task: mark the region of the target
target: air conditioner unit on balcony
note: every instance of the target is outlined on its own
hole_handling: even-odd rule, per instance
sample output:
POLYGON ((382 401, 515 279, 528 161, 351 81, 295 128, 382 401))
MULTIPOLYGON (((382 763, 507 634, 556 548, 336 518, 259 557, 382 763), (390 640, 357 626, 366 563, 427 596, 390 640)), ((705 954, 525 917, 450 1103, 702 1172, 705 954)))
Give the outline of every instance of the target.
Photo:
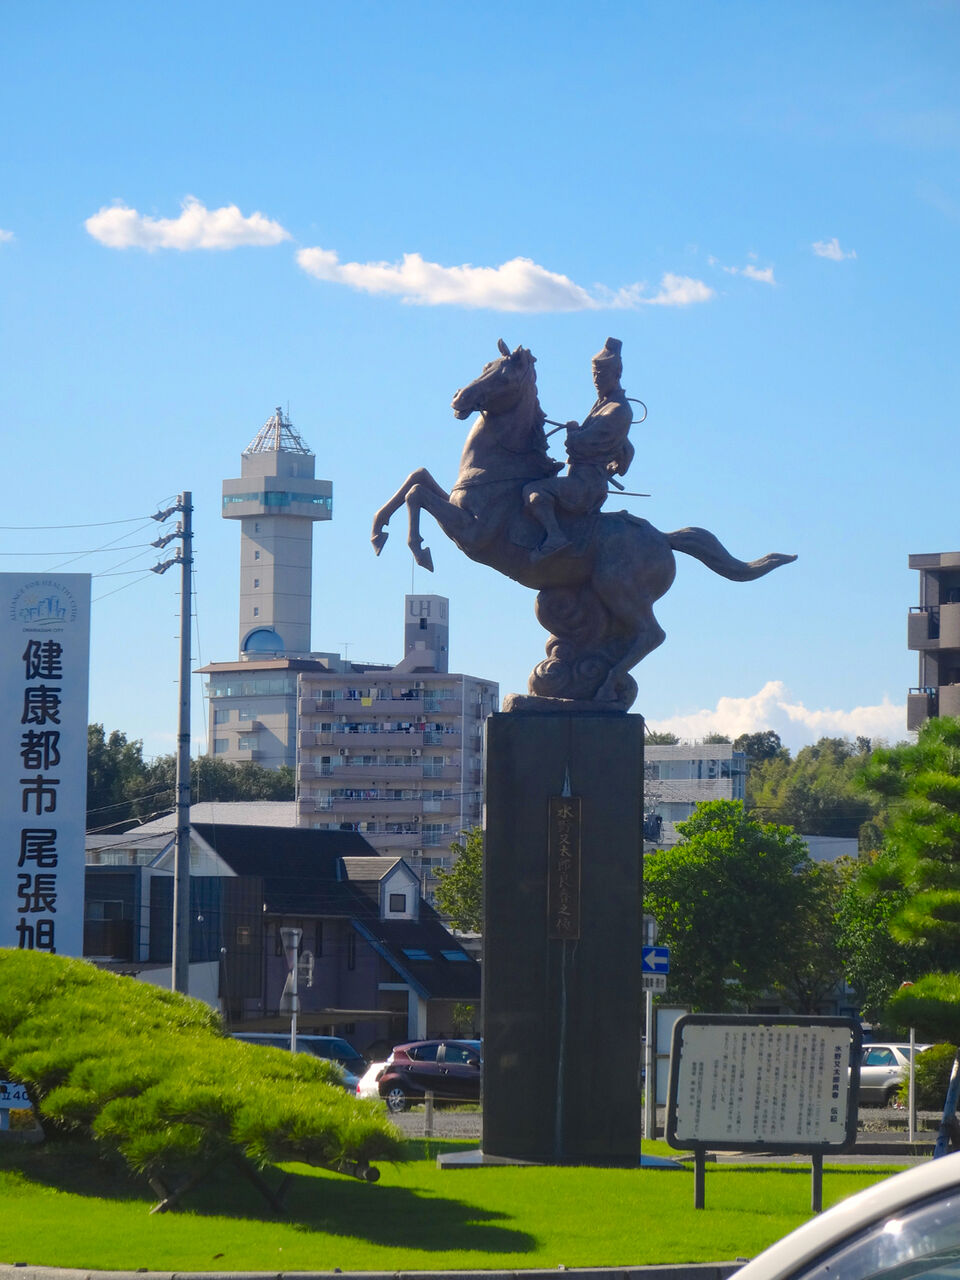
POLYGON ((418 758, 422 756, 422 749, 415 748, 411 750, 411 758, 418 758))
POLYGON ((419 681, 415 682, 415 689, 421 690, 425 688, 426 686, 424 681, 419 681))
POLYGON ((411 852, 412 856, 422 856, 422 849, 418 848, 414 848, 411 852))
POLYGON ((340 757, 349 756, 349 749, 341 748, 339 750, 340 757))
POLYGON ((346 715, 340 715, 338 718, 339 723, 347 723, 348 719, 346 715))

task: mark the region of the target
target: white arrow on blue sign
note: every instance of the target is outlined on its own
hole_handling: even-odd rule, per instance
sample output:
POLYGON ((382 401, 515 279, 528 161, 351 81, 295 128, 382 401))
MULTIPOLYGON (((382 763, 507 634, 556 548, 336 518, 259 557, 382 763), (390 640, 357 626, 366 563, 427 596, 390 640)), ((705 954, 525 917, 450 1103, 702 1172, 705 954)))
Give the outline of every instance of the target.
POLYGON ((669 973, 670 969, 669 958, 669 951, 668 947, 652 946, 642 946, 642 973, 669 973))

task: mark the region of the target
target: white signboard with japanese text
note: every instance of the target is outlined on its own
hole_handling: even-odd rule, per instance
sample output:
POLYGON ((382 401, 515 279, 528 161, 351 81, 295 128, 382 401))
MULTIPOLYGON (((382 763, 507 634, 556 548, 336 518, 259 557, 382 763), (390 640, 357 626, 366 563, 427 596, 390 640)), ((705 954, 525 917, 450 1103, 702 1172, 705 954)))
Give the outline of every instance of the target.
POLYGON ((90 609, 90 574, 0 574, 0 945, 75 956, 82 956, 90 609))
POLYGON ((844 1148, 856 1135, 856 1106, 850 1107, 858 1073, 860 1028, 850 1019, 688 1015, 676 1022, 673 1035, 666 1138, 674 1146, 687 1149, 702 1146, 718 1149, 745 1150, 752 1148, 797 1152, 844 1148))

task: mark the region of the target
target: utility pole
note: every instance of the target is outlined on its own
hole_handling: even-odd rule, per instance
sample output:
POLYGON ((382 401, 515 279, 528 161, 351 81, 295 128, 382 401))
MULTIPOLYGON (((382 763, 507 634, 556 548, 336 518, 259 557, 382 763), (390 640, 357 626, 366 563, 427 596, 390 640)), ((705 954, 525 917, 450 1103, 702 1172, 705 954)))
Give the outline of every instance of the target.
POLYGON ((179 705, 176 771, 176 826, 174 868, 172 963, 172 989, 188 995, 189 989, 190 886, 190 723, 191 630, 192 610, 191 604, 192 542, 192 493, 184 490, 175 505, 154 515, 154 520, 163 521, 176 511, 182 515, 174 532, 159 539, 151 545, 162 547, 178 536, 182 544, 174 557, 153 567, 159 574, 178 562, 181 567, 179 705))

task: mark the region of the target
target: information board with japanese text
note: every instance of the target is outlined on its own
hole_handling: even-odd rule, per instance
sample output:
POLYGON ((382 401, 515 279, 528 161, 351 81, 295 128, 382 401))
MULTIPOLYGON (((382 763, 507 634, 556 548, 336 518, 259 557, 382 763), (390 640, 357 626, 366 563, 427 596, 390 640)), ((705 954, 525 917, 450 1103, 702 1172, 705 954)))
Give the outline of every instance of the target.
POLYGON ((90 610, 90 574, 34 574, 0 574, 0 945, 77 956, 82 956, 90 610))
POLYGON ((683 1149, 701 1147, 736 1150, 760 1149, 796 1153, 842 1149, 856 1138, 856 1106, 851 1104, 858 1082, 861 1034, 859 1024, 852 1019, 721 1015, 685 1015, 676 1024, 673 1032, 666 1136, 671 1145, 683 1149))

